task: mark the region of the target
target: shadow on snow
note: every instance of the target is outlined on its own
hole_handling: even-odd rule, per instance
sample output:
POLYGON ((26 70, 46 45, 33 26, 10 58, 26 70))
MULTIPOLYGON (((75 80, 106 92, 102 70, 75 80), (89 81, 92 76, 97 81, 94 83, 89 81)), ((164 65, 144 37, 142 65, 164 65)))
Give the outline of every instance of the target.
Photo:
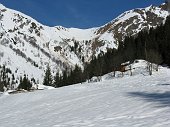
POLYGON ((161 86, 170 86, 170 84, 158 84, 161 86))
POLYGON ((148 102, 153 102, 158 104, 160 105, 156 107, 170 107, 170 91, 166 91, 168 92, 160 93, 158 93, 154 92, 156 93, 141 92, 129 92, 128 95, 132 97, 139 97, 143 99, 148 102))

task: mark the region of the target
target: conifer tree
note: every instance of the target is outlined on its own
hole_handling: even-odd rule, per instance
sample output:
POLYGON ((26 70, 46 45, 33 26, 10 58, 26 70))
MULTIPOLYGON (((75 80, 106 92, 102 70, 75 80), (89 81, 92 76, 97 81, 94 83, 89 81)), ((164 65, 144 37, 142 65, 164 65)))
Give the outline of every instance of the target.
POLYGON ((48 66, 50 65, 48 65, 46 70, 44 78, 43 85, 52 86, 53 82, 53 80, 50 67, 48 66))
POLYGON ((76 64, 75 68, 73 72, 74 78, 74 83, 78 83, 82 82, 82 71, 80 67, 76 64))
POLYGON ((68 80, 67 69, 63 71, 63 73, 61 85, 64 86, 68 85, 68 80))
POLYGON ((1 80, 2 80, 1 77, 2 78, 0 73, 0 90, 2 93, 4 90, 4 86, 1 80))
POLYGON ((58 72, 57 72, 54 78, 54 82, 53 86, 57 88, 58 87, 60 87, 60 76, 58 72))

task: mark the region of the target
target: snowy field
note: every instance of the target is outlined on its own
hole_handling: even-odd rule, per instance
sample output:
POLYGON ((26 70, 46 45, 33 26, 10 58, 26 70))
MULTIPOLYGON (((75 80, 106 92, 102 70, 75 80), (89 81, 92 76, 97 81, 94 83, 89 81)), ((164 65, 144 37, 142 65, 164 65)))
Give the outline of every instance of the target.
POLYGON ((154 72, 152 76, 150 76, 144 71, 143 67, 139 68, 140 63, 139 65, 133 65, 137 67, 132 76, 125 75, 125 77, 121 78, 109 78, 109 74, 103 77, 103 81, 95 83, 87 83, 70 86, 57 89, 45 90, 38 91, 27 93, 23 93, 12 95, 7 95, 1 94, 0 99, 0 127, 170 127, 170 70, 166 68, 161 67, 159 72, 154 72))

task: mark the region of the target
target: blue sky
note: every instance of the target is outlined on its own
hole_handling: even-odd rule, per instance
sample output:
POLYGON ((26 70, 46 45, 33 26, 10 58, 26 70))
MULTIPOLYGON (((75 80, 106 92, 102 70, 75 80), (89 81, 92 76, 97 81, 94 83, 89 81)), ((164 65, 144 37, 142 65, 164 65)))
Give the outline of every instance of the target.
POLYGON ((6 6, 6 7, 14 9, 22 12, 32 17, 41 23, 50 26, 54 26, 59 25, 67 27, 88 28, 104 25, 106 23, 110 21, 125 11, 135 8, 139 8, 148 6, 152 4, 155 5, 159 5, 165 1, 163 0, 0 0, 0 3, 6 6))

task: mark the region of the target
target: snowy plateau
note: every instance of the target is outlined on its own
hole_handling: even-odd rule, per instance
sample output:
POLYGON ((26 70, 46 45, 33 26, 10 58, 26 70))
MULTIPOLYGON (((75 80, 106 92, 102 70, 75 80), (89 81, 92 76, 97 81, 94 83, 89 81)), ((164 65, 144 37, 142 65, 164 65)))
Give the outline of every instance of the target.
POLYGON ((57 72, 63 73, 61 72, 67 68, 74 68, 75 64, 76 64, 83 68, 85 62, 89 62, 94 54, 96 57, 98 54, 107 52, 108 49, 117 48, 119 44, 118 42, 123 40, 125 36, 130 35, 136 35, 140 31, 145 29, 148 30, 152 27, 155 27, 165 22, 168 12, 165 8, 165 4, 163 4, 158 7, 154 6, 150 6, 146 8, 141 8, 135 9, 125 12, 110 22, 100 27, 85 29, 71 28, 67 28, 60 26, 51 27, 43 25, 32 18, 22 13, 8 8, 0 4, 0 65, 4 65, 8 68, 14 73, 17 80, 26 73, 30 80, 33 76, 39 83, 42 83, 44 75, 44 71, 49 63, 50 67, 53 71, 53 75, 57 72))
POLYGON ((12 95, 0 94, 0 127, 169 127, 170 125, 170 69, 165 67, 160 67, 158 72, 154 71, 151 77, 146 70, 147 62, 139 59, 137 63, 132 64, 133 70, 133 76, 129 76, 127 71, 124 77, 119 77, 119 73, 116 71, 116 78, 113 78, 112 73, 102 76, 102 81, 94 83, 86 83, 73 85, 71 86, 47 90, 31 92, 27 93, 23 93, 12 95))

